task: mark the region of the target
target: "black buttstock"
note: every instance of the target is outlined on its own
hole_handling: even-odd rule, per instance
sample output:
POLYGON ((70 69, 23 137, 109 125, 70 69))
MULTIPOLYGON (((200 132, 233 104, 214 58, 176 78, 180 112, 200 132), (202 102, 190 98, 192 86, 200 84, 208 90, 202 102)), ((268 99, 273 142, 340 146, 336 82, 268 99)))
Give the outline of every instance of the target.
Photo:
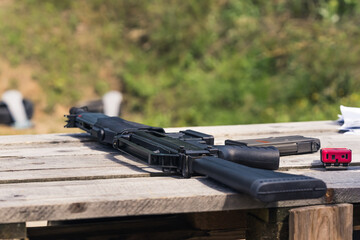
POLYGON ((278 149, 274 147, 252 147, 244 146, 226 145, 224 146, 218 145, 215 147, 220 150, 218 154, 220 158, 226 159, 226 160, 241 164, 251 167, 271 170, 275 170, 279 168, 279 164, 280 154, 278 149))
POLYGON ((193 160, 193 171, 207 176, 230 187, 231 188, 240 192, 246 193, 263 202, 272 202, 284 200, 293 200, 314 198, 318 198, 324 196, 326 192, 326 184, 321 180, 301 175, 296 175, 277 172, 269 170, 259 169, 253 168, 238 164, 214 157, 204 157, 193 160))

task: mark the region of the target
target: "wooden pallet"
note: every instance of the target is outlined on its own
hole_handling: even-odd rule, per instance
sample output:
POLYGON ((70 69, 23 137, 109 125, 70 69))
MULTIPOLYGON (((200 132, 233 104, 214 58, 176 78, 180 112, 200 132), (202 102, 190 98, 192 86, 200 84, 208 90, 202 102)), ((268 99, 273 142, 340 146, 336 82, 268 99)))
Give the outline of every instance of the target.
MULTIPOLYGON (((360 202, 360 143, 359 136, 339 134, 335 123, 330 121, 307 122, 205 127, 197 127, 192 129, 214 135, 216 139, 216 144, 223 144, 225 139, 239 139, 291 135, 301 135, 320 138, 322 147, 347 147, 353 150, 353 162, 347 171, 325 171, 321 165, 319 153, 281 157, 280 171, 317 177, 325 181, 328 187, 327 195, 320 199, 276 202, 267 204, 259 202, 244 194, 238 193, 216 182, 201 176, 188 179, 183 179, 177 176, 165 176, 160 169, 148 166, 137 159, 123 154, 108 146, 100 144, 92 140, 85 133, 8 136, 0 136, 0 225, 0 238, 6 236, 22 238, 26 235, 26 225, 40 221, 47 223, 63 222, 63 229, 68 226, 67 221, 87 221, 97 219, 102 220, 112 218, 116 222, 127 221, 128 217, 137 218, 141 222, 146 222, 147 216, 164 216, 164 224, 167 220, 165 216, 189 218, 191 214, 219 213, 216 219, 229 211, 246 213, 244 218, 250 219, 250 223, 235 226, 231 229, 236 232, 248 230, 248 239, 252 235, 251 226, 255 226, 254 219, 269 228, 269 221, 259 216, 274 215, 274 211, 283 211, 287 217, 273 225, 270 232, 276 229, 275 225, 288 220, 290 210, 297 207, 348 203, 357 206, 360 202)), ((203 232, 190 221, 191 231, 195 231, 198 238, 203 232)), ((167 129, 167 132, 183 130, 183 128, 167 129)), ((95 223, 87 223, 91 229, 95 223)), ((48 226, 46 232, 55 227, 48 226)), ((28 231, 33 233, 38 227, 28 231)), ((358 220, 355 214, 354 223, 358 220)), ((181 228, 175 231, 185 231, 181 228)), ((287 230, 285 235, 289 236, 287 230)))

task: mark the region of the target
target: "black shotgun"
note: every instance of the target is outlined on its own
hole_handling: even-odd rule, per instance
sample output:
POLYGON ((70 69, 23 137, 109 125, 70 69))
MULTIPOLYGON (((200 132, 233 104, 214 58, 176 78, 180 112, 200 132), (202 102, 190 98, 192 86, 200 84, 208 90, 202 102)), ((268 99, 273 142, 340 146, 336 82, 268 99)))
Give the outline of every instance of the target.
POLYGON ((279 151, 274 147, 254 147, 227 145, 214 145, 214 136, 191 130, 182 131, 175 133, 166 133, 163 128, 153 127, 125 120, 118 117, 110 117, 100 113, 87 112, 86 108, 71 108, 65 128, 72 128, 77 127, 89 133, 100 142, 111 144, 114 148, 132 155, 145 161, 150 165, 159 165, 164 172, 180 174, 187 179, 194 174, 200 174, 205 175, 240 192, 246 193, 264 202, 314 198, 322 197, 326 192, 326 184, 321 180, 306 176, 289 174, 273 171, 279 168, 279 151))

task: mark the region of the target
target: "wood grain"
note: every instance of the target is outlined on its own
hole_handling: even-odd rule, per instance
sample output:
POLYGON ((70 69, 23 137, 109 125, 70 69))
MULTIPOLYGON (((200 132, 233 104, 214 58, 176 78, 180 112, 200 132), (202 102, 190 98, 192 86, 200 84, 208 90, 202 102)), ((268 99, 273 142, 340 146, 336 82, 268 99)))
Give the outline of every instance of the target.
MULTIPOLYGON (((0 218, 2 222, 8 222, 73 219, 86 218, 120 216, 190 212, 200 212, 271 207, 287 207, 342 202, 360 202, 360 175, 355 173, 349 176, 353 179, 354 183, 351 187, 343 184, 338 184, 336 177, 327 179, 328 188, 333 190, 330 203, 327 198, 290 201, 266 204, 258 202, 245 195, 234 191, 216 182, 204 177, 186 179, 171 177, 154 177, 150 179, 146 177, 124 178, 76 181, 39 182, 15 184, 0 184, 0 218)), ((337 178, 344 177, 348 174, 342 171, 337 178)), ((304 175, 312 175, 311 171, 304 175)))
POLYGON ((56 144, 42 143, 29 143, 20 149, 13 145, 4 146, 0 151, 0 184, 7 183, 45 181, 61 181, 101 179, 114 178, 154 176, 163 175, 161 169, 155 166, 149 166, 142 161, 113 149, 112 147, 103 145, 96 142, 69 142, 56 144))
POLYGON ((10 135, 0 136, 0 146, 23 146, 29 144, 39 144, 44 143, 55 144, 71 142, 82 142, 95 141, 90 139, 89 140, 88 134, 84 133, 80 133, 80 130, 79 133, 71 134, 49 134, 27 135, 10 135))
MULTIPOLYGON (((320 167, 319 153, 281 157, 281 171, 316 177, 325 181, 329 189, 325 198, 281 202, 266 204, 256 201, 245 195, 234 191, 205 177, 198 177, 187 179, 171 176, 162 176, 161 169, 150 166, 135 158, 117 151, 111 147, 100 144, 84 133, 74 134, 55 134, 12 136, 0 136, 0 223, 8 223, 45 220, 58 220, 138 215, 218 211, 275 207, 288 207, 336 203, 360 203, 360 166, 359 137, 337 133, 337 125, 330 121, 314 122, 263 124, 232 126, 198 127, 192 129, 211 134, 218 138, 217 143, 221 143, 227 138, 238 139, 298 134, 320 138, 323 147, 349 147, 353 149, 354 163, 345 171, 326 171, 320 167)), ((188 128, 173 128, 166 131, 177 131, 188 128)))
POLYGON ((163 177, 154 177, 150 179, 145 178, 109 179, 97 180, 58 182, 10 184, 0 184, 0 218, 2 223, 47 220, 57 220, 104 217, 158 214, 215 211, 257 207, 258 208, 266 206, 243 194, 238 194, 223 186, 203 178, 182 179, 163 177))
POLYGON ((168 132, 176 132, 180 130, 192 129, 193 130, 210 134, 217 138, 227 137, 231 138, 241 136, 262 136, 267 135, 267 136, 283 134, 289 135, 302 134, 308 134, 335 133, 338 131, 339 125, 334 121, 312 121, 308 122, 299 122, 277 123, 255 124, 233 125, 226 126, 196 127, 170 128, 165 129, 168 132))
MULTIPOLYGON (((175 128, 166 128, 166 132, 177 132, 181 130, 191 129, 213 135, 216 138, 223 138, 228 137, 232 138, 240 136, 254 136, 288 134, 292 135, 297 134, 306 134, 315 133, 319 134, 324 133, 336 133, 339 126, 333 121, 314 121, 310 122, 303 122, 281 123, 259 124, 236 125, 220 126, 189 127, 175 128)), ((35 143, 50 143, 55 144, 67 142, 79 142, 94 141, 89 139, 85 133, 80 133, 78 134, 51 134, 29 135, 0 136, 0 146, 35 143)))
POLYGON ((325 206, 315 206, 299 208, 290 210, 289 225, 289 240, 308 240, 312 239, 321 240, 348 240, 352 239, 353 223, 353 206, 350 204, 337 204, 339 205, 325 206))

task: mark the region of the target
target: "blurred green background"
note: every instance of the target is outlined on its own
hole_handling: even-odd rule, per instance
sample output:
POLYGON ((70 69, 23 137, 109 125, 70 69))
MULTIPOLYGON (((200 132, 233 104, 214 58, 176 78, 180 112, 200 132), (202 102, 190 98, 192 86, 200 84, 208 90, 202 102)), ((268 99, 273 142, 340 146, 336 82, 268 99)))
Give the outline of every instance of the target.
MULTIPOLYGON (((139 0, 90 0, 18 0, 0 0, 0 77, 3 91, 10 88, 25 88, 26 84, 32 84, 31 92, 23 94, 34 101, 37 107, 36 120, 41 124, 42 119, 62 117, 70 106, 82 101, 101 97, 107 90, 120 90, 124 96, 122 115, 126 119, 163 127, 172 126, 216 125, 336 119, 340 104, 356 107, 360 105, 360 2, 356 0, 217 0, 211 1, 139 0)), ((59 131, 56 127, 42 131, 49 132, 61 131, 62 124, 59 131)))

